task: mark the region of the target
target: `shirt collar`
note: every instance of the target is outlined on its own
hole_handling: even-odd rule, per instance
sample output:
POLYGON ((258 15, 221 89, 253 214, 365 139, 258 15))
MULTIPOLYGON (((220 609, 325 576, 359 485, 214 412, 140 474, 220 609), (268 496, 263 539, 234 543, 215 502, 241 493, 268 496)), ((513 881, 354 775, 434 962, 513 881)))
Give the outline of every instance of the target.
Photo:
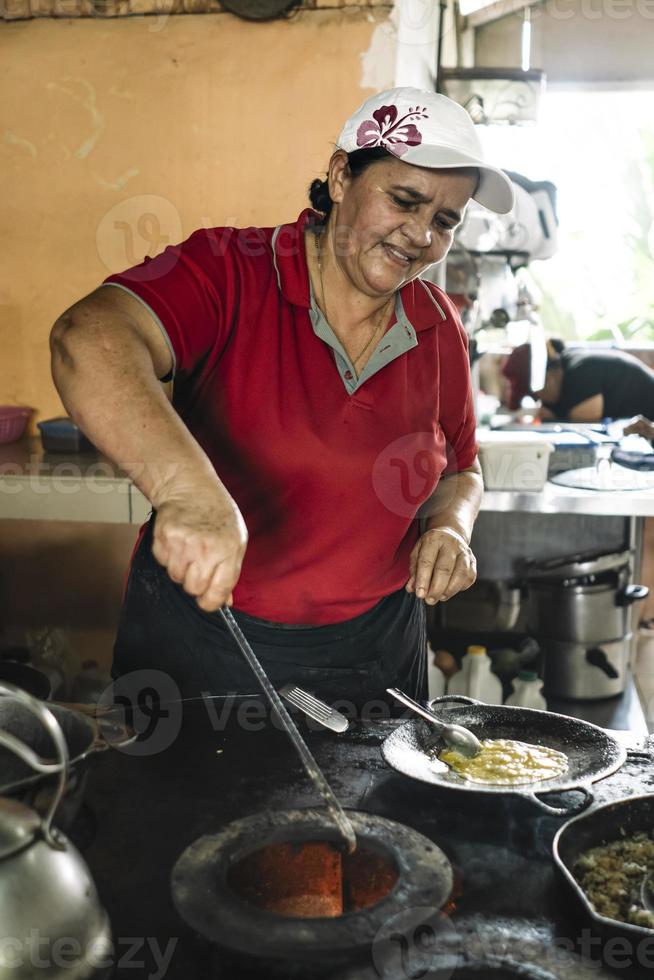
MULTIPOLYGON (((310 207, 301 212, 296 222, 278 226, 274 229, 272 240, 273 257, 280 291, 286 300, 295 305, 309 309, 311 305, 310 281, 304 241, 304 232, 307 226, 319 223, 320 215, 310 207)), ((417 333, 433 327, 450 318, 451 314, 446 295, 430 283, 417 279, 404 285, 399 291, 405 315, 417 333)))
POLYGON ((273 257, 280 291, 286 300, 295 305, 307 308, 311 307, 310 288, 310 281, 304 241, 304 231, 308 223, 316 223, 320 220, 318 213, 309 208, 301 212, 296 222, 278 226, 274 229, 272 240, 273 257))

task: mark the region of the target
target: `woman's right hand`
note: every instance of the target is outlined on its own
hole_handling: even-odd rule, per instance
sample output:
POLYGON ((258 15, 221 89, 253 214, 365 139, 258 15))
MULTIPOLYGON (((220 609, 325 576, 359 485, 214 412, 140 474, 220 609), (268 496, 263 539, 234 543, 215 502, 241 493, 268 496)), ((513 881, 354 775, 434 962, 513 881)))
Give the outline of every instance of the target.
POLYGON ((187 593, 195 597, 199 607, 209 613, 232 603, 232 591, 238 580, 247 544, 248 536, 244 520, 235 502, 220 484, 211 484, 205 487, 193 487, 172 491, 157 500, 152 550, 155 558, 167 571, 171 579, 182 586, 187 593))

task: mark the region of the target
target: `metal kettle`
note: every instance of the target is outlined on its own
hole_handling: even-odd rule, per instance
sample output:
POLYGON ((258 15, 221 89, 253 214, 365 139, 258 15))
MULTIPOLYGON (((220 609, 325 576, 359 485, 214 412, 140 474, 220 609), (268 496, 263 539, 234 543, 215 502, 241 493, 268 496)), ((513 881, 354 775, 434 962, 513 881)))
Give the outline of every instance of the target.
POLYGON ((52 820, 65 788, 68 764, 68 750, 64 736, 54 716, 45 705, 13 685, 1 683, 0 695, 15 698, 42 721, 56 750, 57 762, 46 761, 14 735, 0 730, 0 744, 13 752, 39 773, 58 774, 58 787, 44 815, 40 815, 25 805, 12 799, 0 798, 0 980, 88 980, 108 976, 112 968, 112 943, 108 917, 101 905, 90 872, 78 851, 62 833, 52 826, 52 820))

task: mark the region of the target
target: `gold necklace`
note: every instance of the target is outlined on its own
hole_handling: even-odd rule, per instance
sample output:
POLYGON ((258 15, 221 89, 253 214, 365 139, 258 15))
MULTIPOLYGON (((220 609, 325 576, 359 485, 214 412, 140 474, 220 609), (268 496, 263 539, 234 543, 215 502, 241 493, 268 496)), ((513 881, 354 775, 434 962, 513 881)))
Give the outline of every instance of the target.
MULTIPOLYGON (((350 361, 355 369, 355 373, 357 377, 356 364, 362 358, 376 337, 382 325, 384 318, 384 314, 388 306, 388 299, 381 310, 375 327, 370 337, 362 349, 356 357, 350 361)), ((322 263, 322 250, 320 242, 321 234, 321 230, 315 230, 314 237, 316 246, 318 265, 320 281, 322 302, 326 318, 329 319, 326 305, 326 301, 324 287, 322 263)))

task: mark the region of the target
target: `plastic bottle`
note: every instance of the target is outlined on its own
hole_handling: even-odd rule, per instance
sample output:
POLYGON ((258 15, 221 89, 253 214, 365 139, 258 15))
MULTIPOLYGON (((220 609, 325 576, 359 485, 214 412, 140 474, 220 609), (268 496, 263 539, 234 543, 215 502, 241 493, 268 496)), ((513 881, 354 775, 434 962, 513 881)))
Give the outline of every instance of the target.
POLYGON ((75 703, 97 703, 106 689, 112 682, 110 675, 102 671, 95 660, 87 660, 82 663, 82 668, 73 681, 71 689, 71 701, 75 703))
POLYGON ((461 694, 489 704, 502 704, 502 683, 493 673, 491 669, 491 661, 487 654, 485 647, 473 645, 467 648, 467 653, 463 657, 460 670, 450 678, 447 689, 448 694, 461 694))
POLYGON ((547 710, 547 703, 541 692, 543 682, 535 671, 522 670, 512 682, 513 692, 506 700, 507 705, 521 706, 541 710, 547 710))
POLYGON ((441 696, 445 693, 446 683, 445 675, 436 662, 435 654, 431 646, 428 643, 427 650, 428 664, 427 669, 428 691, 428 696, 430 700, 441 696))

